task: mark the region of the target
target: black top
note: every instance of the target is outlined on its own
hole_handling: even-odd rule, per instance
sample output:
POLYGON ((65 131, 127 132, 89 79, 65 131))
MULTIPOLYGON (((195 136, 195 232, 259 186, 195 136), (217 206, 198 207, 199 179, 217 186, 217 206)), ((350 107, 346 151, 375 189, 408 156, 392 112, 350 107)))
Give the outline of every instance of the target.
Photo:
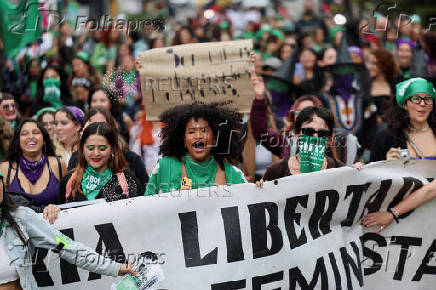
MULTIPOLYGON (((95 199, 105 198, 107 202, 128 198, 128 197, 124 195, 121 185, 119 184, 117 174, 113 174, 111 179, 105 184, 98 194, 95 199)), ((86 201, 86 196, 79 192, 76 193, 74 199, 72 193, 66 200, 66 186, 68 182, 72 175, 73 171, 70 171, 62 178, 60 184, 58 200, 58 204, 63 204, 67 202, 86 201)), ((123 172, 128 185, 129 193, 129 197, 133 197, 144 194, 144 188, 142 185, 130 170, 126 169, 123 172)))
MULTIPOLYGON (((149 179, 149 177, 146 171, 145 166, 140 156, 132 151, 128 150, 124 152, 125 156, 126 159, 129 165, 129 169, 133 172, 136 177, 140 182, 143 187, 145 188, 148 183, 149 179)), ((77 166, 78 162, 78 155, 77 151, 73 152, 68 164, 68 171, 72 170, 77 166)))
POLYGON ((400 147, 402 149, 407 149, 407 140, 399 136, 396 135, 388 128, 379 131, 377 133, 371 149, 371 156, 370 161, 373 162, 377 161, 386 160, 386 155, 390 148, 396 148, 400 147))

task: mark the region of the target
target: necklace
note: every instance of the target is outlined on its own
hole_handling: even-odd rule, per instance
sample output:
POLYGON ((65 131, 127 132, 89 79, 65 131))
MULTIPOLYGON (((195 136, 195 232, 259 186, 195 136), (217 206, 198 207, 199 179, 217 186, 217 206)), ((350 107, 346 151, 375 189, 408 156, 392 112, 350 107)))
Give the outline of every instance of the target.
POLYGON ((430 128, 428 124, 427 125, 427 126, 423 128, 417 129, 411 126, 409 129, 410 131, 419 133, 428 131, 429 127, 430 128))

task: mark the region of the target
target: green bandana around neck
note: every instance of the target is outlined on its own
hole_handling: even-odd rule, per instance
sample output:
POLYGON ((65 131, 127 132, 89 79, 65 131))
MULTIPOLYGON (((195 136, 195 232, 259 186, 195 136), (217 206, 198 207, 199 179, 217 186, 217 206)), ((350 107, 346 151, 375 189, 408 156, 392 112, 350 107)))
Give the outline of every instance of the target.
POLYGON ((184 163, 187 175, 192 181, 192 188, 208 187, 214 184, 216 174, 217 170, 217 162, 212 155, 208 161, 199 162, 193 161, 187 153, 184 158, 184 163))
POLYGON ((410 97, 419 93, 426 93, 432 96, 436 102, 436 91, 431 82, 429 82, 422 78, 412 78, 399 83, 396 86, 396 98, 397 104, 402 108, 406 102, 410 97))
POLYGON ((96 172, 94 168, 93 168, 88 164, 85 170, 81 183, 82 189, 88 201, 89 200, 94 200, 100 191, 103 187, 112 177, 112 171, 108 167, 104 173, 100 173, 96 172))
POLYGON ((60 99, 61 92, 60 91, 60 79, 56 78, 48 78, 43 81, 44 92, 43 101, 48 103, 53 107, 58 110, 62 105, 62 103, 60 99))
POLYGON ((301 166, 301 173, 308 173, 313 172, 320 171, 324 162, 325 152, 325 148, 327 139, 325 138, 306 136, 299 136, 298 143, 299 153, 301 160, 300 162, 301 166))

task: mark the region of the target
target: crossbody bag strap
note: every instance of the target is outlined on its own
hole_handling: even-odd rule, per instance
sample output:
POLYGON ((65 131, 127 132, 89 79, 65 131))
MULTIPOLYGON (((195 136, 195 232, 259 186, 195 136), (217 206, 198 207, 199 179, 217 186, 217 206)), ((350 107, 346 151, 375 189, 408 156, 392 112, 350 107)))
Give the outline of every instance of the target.
POLYGON ((424 155, 419 149, 415 143, 411 138, 409 134, 407 134, 407 138, 411 146, 414 150, 418 156, 418 157, 423 158, 424 158, 424 155))

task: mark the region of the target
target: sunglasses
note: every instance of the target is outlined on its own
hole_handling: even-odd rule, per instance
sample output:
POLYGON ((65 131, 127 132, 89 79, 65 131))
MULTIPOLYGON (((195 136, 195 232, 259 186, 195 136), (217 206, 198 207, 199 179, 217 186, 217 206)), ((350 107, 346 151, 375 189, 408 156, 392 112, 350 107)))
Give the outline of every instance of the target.
POLYGON ((312 136, 316 133, 319 138, 327 138, 331 136, 331 132, 328 130, 323 129, 317 130, 313 129, 315 128, 306 127, 301 129, 302 134, 306 136, 312 136))
POLYGON ((418 95, 413 95, 409 100, 413 103, 418 105, 421 104, 421 103, 423 100, 425 105, 429 105, 433 104, 433 97, 431 96, 422 97, 418 95))

